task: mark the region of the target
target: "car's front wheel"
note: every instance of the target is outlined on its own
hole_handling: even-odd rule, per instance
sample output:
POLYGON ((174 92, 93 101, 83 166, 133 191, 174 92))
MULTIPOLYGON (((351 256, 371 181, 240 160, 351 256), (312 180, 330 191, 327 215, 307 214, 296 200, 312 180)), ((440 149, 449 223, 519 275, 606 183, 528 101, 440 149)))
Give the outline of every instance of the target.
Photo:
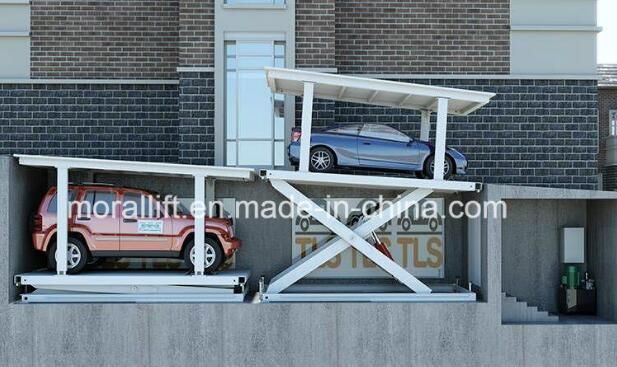
MULTIPOLYGON (((434 155, 430 155, 426 160, 424 166, 424 175, 430 178, 434 178, 435 160, 434 155)), ((448 156, 447 155, 444 164, 444 169, 443 176, 445 180, 449 179, 452 176, 454 168, 454 164, 452 160, 453 159, 448 156)))
POLYGON ((328 172, 334 167, 335 159, 334 155, 331 150, 324 147, 317 147, 312 149, 310 153, 310 170, 314 172, 328 172))
MULTIPOLYGON (((204 271, 208 274, 212 273, 221 265, 224 260, 224 256, 223 251, 219 243, 211 238, 207 237, 205 238, 204 255, 204 271)), ((191 269, 193 269, 195 257, 195 249, 194 242, 192 239, 186 246, 184 254, 184 259, 185 265, 191 269)))
MULTIPOLYGON (((81 272, 87 265, 89 258, 89 254, 86 245, 80 240, 70 236, 67 241, 67 274, 76 274, 81 272)), ((47 252, 48 268, 51 270, 56 270, 56 265, 57 265, 55 256, 57 244, 55 240, 48 248, 47 252)))

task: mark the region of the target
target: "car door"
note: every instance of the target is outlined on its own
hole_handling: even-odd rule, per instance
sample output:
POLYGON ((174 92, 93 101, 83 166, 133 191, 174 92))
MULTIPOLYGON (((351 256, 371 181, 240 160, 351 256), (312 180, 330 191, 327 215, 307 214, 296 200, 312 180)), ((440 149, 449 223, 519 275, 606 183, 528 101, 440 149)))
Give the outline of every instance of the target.
POLYGON ((147 256, 147 253, 169 252, 171 248, 172 238, 172 218, 167 217, 159 201, 147 193, 139 191, 126 191, 123 193, 121 218, 120 227, 120 250, 123 252, 134 252, 130 255, 139 256, 140 252, 147 256))
POLYGON ((75 227, 84 229, 91 236, 88 240, 88 246, 95 256, 98 251, 119 251, 119 218, 114 203, 117 199, 117 194, 112 188, 106 189, 104 188, 96 189, 89 189, 84 192, 77 209, 75 221, 75 227))
POLYGON ((417 164, 417 157, 414 157, 415 151, 411 149, 412 145, 411 139, 393 128, 383 125, 369 124, 365 124, 362 128, 358 137, 358 154, 360 165, 374 168, 395 169, 414 169, 417 164))

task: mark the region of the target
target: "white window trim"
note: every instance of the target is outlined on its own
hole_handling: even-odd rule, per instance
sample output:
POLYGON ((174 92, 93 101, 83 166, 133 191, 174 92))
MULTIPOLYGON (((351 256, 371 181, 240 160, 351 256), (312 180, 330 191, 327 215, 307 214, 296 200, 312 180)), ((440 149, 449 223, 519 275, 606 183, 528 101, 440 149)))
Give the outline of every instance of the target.
MULTIPOLYGON (((238 134, 240 127, 238 123, 239 113, 238 105, 236 104, 236 119, 235 124, 236 136, 232 138, 227 137, 227 125, 226 112, 223 118, 224 124, 223 128, 224 140, 224 159, 226 167, 227 165, 227 149, 229 143, 236 143, 235 153, 236 157, 234 158, 235 164, 228 165, 234 167, 276 168, 285 166, 285 157, 283 157, 283 165, 276 165, 276 154, 275 149, 277 143, 283 143, 284 148, 286 141, 285 133, 287 129, 287 117, 285 117, 285 124, 282 138, 276 138, 275 126, 273 115, 272 128, 272 135, 270 139, 266 138, 240 138, 238 134), (239 157, 240 142, 252 142, 265 142, 270 141, 272 144, 272 153, 271 157, 272 161, 272 165, 242 165, 238 163, 239 157)), ((268 43, 272 44, 272 55, 266 55, 271 57, 272 65, 275 65, 275 61, 276 57, 274 52, 276 43, 284 43, 284 34, 271 34, 273 37, 264 37, 263 33, 255 37, 244 34, 240 35, 234 34, 239 37, 232 39, 226 39, 225 46, 228 42, 232 42, 236 45, 240 42, 243 43, 268 43)), ((227 94, 227 63, 225 66, 224 84, 225 86, 225 97, 227 94)), ((236 56, 236 79, 240 76, 239 62, 237 53, 236 56)), ((236 103, 238 96, 238 87, 236 84, 236 103)), ((285 48, 284 60, 287 55, 287 51, 285 48)), ((285 95, 285 104, 289 103, 285 95)), ((271 100, 274 104, 274 93, 271 100)), ((226 111, 227 105, 227 100, 224 105, 226 111)), ((225 58, 227 62, 227 53, 225 58)), ((287 107, 284 112, 287 112, 287 107)), ((254 71, 256 69, 249 69, 254 71)))
POLYGON ((609 131, 609 136, 617 136, 617 110, 609 110, 609 119, 608 123, 609 131))
MULTIPOLYGON (((275 8, 261 9, 230 9, 225 7, 224 0, 215 0, 215 54, 214 77, 218 82, 225 79, 225 40, 240 40, 244 38, 267 38, 272 36, 276 37, 275 41, 284 41, 286 53, 285 62, 286 67, 295 68, 295 0, 286 0, 286 7, 282 9, 275 8)), ((215 87, 215 165, 225 165, 225 93, 224 83, 216 82, 215 87)), ((286 96, 285 103, 285 132, 289 132, 295 124, 295 98, 286 96)), ((286 133, 284 137, 286 146, 290 141, 290 134, 286 133)), ((288 160, 284 159, 285 167, 290 167, 288 160)))

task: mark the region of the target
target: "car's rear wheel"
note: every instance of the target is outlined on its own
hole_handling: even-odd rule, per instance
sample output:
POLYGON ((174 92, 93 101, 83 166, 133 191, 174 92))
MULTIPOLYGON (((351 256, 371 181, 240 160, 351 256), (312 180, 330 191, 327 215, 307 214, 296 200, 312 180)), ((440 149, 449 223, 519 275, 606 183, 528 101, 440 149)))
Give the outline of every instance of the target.
MULTIPOLYGON (((207 237, 205 238, 204 257, 204 271, 207 273, 212 273, 221 265, 224 260, 224 254, 221 245, 214 239, 207 237)), ((192 239, 186 246, 184 254, 184 261, 187 267, 191 269, 194 267, 195 251, 194 241, 192 239)))
MULTIPOLYGON (((434 178, 435 159, 434 155, 430 155, 426 160, 424 164, 424 175, 430 178, 434 178)), ((447 155, 444 164, 444 173, 443 177, 447 180, 452 176, 454 167, 453 159, 448 156, 447 155)))
MULTIPOLYGON (((89 254, 86 245, 80 240, 74 237, 69 237, 67 243, 67 274, 76 274, 81 272, 86 266, 89 260, 89 254)), ((55 256, 57 244, 55 240, 48 248, 47 252, 48 268, 55 271, 57 265, 55 256)))
POLYGON ((331 150, 324 147, 317 147, 312 149, 310 153, 310 170, 316 172, 328 172, 334 167, 335 159, 334 155, 331 150))

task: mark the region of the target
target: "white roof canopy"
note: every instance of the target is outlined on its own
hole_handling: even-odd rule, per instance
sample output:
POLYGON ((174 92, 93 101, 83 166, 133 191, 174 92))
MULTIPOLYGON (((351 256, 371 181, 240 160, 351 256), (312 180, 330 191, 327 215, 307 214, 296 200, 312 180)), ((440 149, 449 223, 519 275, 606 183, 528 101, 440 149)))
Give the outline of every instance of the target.
POLYGON ((253 181, 254 177, 254 170, 247 168, 226 167, 165 163, 111 160, 83 158, 76 158, 49 156, 27 155, 18 155, 17 156, 21 165, 41 167, 49 167, 106 171, 135 173, 176 176, 190 176, 201 175, 208 177, 226 180, 253 181))
POLYGON ((304 92, 304 83, 314 83, 314 98, 333 100, 408 109, 437 111, 437 98, 448 98, 448 113, 454 115, 467 115, 487 104, 495 94, 491 93, 400 82, 322 73, 291 69, 265 67, 268 85, 273 92, 298 96, 302 96, 304 92))

